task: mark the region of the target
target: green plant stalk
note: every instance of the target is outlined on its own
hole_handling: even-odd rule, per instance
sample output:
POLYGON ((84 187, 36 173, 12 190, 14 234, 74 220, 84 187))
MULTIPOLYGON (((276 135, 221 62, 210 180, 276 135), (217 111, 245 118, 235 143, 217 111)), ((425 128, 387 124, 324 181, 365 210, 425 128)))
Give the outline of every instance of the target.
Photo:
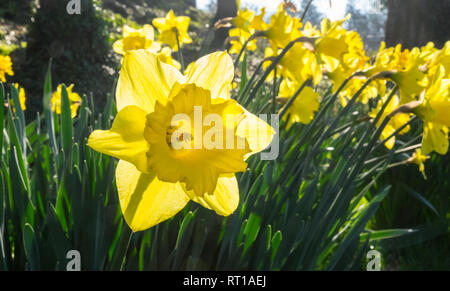
POLYGON ((178 56, 181 66, 181 71, 184 72, 185 68, 183 56, 179 40, 179 34, 178 29, 174 28, 176 37, 178 52, 178 56))
POLYGON ((110 266, 110 270, 113 271, 123 270, 126 260, 126 254, 127 254, 130 243, 133 233, 131 229, 125 224, 124 224, 122 230, 123 228, 123 231, 121 235, 112 259, 110 266))

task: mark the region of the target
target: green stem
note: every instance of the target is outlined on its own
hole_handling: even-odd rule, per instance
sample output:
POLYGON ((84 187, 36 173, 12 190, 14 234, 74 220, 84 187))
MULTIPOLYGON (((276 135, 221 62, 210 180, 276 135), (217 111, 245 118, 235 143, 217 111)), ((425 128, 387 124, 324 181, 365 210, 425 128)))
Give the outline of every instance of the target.
POLYGON ((307 4, 307 6, 306 6, 304 11, 303 12, 303 13, 301 17, 302 22, 303 22, 306 15, 313 1, 314 0, 310 0, 307 4))
POLYGON ((272 102, 272 111, 275 115, 276 111, 276 105, 277 87, 277 68, 274 69, 273 85, 272 102))
POLYGON ((312 80, 310 79, 309 79, 305 81, 293 96, 284 107, 281 113, 280 114, 279 119, 281 120, 286 113, 289 108, 294 102, 296 99, 300 94, 306 86, 310 84, 312 80))
POLYGON ((288 51, 297 43, 300 42, 305 42, 314 45, 314 39, 312 38, 304 37, 300 37, 290 42, 273 61, 265 71, 263 75, 259 80, 258 82, 252 90, 250 94, 252 96, 256 94, 256 93, 259 89, 264 83, 270 73, 274 70, 277 65, 288 51))
POLYGON ((185 69, 185 68, 183 56, 181 49, 180 43, 179 40, 179 34, 177 29, 175 27, 175 32, 177 44, 178 52, 178 57, 181 65, 181 69, 183 73, 185 69))
POLYGON ((124 223, 122 233, 119 240, 114 254, 111 262, 110 269, 112 271, 122 270, 125 264, 126 258, 126 254, 127 254, 131 239, 133 233, 131 229, 125 224, 124 223))

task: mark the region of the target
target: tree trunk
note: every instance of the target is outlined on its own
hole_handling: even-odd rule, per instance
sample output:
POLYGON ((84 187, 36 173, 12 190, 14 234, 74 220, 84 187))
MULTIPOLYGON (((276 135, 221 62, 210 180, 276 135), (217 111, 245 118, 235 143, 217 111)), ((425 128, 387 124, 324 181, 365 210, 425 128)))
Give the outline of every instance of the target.
MULTIPOLYGON (((212 25, 221 19, 229 17, 236 17, 238 9, 236 0, 217 0, 217 10, 215 16, 213 20, 212 25)), ((214 49, 218 49, 223 48, 225 40, 228 36, 228 32, 230 28, 220 28, 214 32, 214 37, 209 48, 214 49)))
POLYGON ((385 39, 387 46, 394 46, 400 42, 404 48, 411 48, 417 46, 422 46, 431 41, 435 43, 436 47, 442 47, 450 38, 450 0, 388 0, 387 4, 388 10, 385 39))

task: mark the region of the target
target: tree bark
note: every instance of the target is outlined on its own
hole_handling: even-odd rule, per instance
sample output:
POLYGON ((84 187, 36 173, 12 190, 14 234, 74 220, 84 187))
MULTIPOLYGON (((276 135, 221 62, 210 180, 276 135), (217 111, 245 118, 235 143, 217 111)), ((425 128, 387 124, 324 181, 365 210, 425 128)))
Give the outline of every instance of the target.
POLYGON ((394 46, 399 43, 405 48, 411 48, 425 45, 431 41, 435 43, 436 47, 442 47, 450 38, 450 0, 388 0, 387 4, 388 10, 388 15, 386 25, 385 39, 387 46, 394 46))
MULTIPOLYGON (((219 20, 224 18, 231 17, 236 17, 238 9, 236 0, 217 0, 217 10, 214 19, 213 18, 212 26, 219 20)), ((224 43, 227 37, 228 37, 228 33, 230 28, 220 28, 214 32, 214 37, 210 45, 210 49, 219 49, 224 47, 224 43)))

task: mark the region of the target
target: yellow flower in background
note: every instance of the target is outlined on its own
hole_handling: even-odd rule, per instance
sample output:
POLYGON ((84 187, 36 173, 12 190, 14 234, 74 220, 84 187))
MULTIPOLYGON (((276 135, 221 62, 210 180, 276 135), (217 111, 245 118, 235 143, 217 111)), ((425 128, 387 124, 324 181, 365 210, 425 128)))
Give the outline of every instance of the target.
POLYGON ((450 41, 447 41, 444 45, 442 49, 435 48, 432 42, 429 43, 425 46, 421 48, 422 56, 428 62, 427 66, 430 68, 436 68, 439 66, 443 66, 446 72, 446 76, 450 76, 450 41))
POLYGON ((192 40, 188 34, 188 29, 190 21, 190 18, 186 16, 175 16, 173 10, 170 10, 167 14, 165 18, 155 18, 152 23, 160 32, 159 39, 161 43, 167 44, 175 51, 179 50, 177 38, 180 45, 192 43, 192 40))
MULTIPOLYGON (((380 136, 380 140, 385 140, 401 127, 407 123, 410 119, 410 114, 404 113, 398 113, 393 116, 383 130, 380 136)), ((379 120, 376 127, 380 126, 384 119, 398 107, 400 103, 400 99, 398 95, 394 95, 386 107, 379 120)), ((370 117, 375 118, 382 107, 386 101, 387 96, 384 96, 378 103, 377 107, 370 112, 369 115, 370 117)), ((388 140, 385 143, 386 148, 391 149, 394 147, 396 139, 394 135, 388 140)), ((398 133, 401 135, 405 134, 410 130, 410 126, 408 125, 398 133)))
MULTIPOLYGON (((20 84, 17 83, 13 83, 14 87, 17 89, 19 97, 20 106, 23 111, 27 110, 26 109, 26 97, 24 88, 18 85, 20 84)), ((16 110, 14 106, 14 101, 11 97, 10 102, 14 112, 16 112, 16 110)))
POLYGON ((295 43, 291 49, 287 52, 280 62, 280 64, 282 67, 282 72, 285 77, 295 81, 300 84, 307 80, 311 78, 313 79, 313 84, 316 85, 322 80, 322 69, 318 61, 315 53, 313 52, 302 43, 295 43))
POLYGON ((280 3, 276 13, 270 17, 270 22, 267 29, 265 33, 266 38, 269 40, 270 44, 274 50, 285 47, 292 39, 293 21, 291 16, 285 11, 284 3, 280 3))
POLYGON ((250 35, 252 34, 254 30, 251 26, 252 22, 254 18, 254 12, 251 10, 247 8, 241 9, 239 8, 236 18, 235 16, 232 21, 231 21, 234 26, 243 32, 244 32, 250 35))
POLYGON ((421 172, 425 179, 426 179, 425 170, 425 163, 428 158, 427 156, 422 153, 421 149, 416 149, 416 150, 412 157, 412 162, 418 165, 419 167, 419 171, 421 172))
POLYGON ((367 71, 367 77, 383 71, 393 71, 390 78, 399 86, 401 94, 401 103, 404 104, 416 100, 416 98, 426 86, 426 75, 422 71, 422 67, 425 63, 423 56, 418 48, 415 48, 410 51, 409 49, 402 50, 401 43, 394 48, 386 48, 384 42, 382 42, 373 67, 367 71))
POLYGON ((154 30, 151 25, 145 24, 141 29, 135 29, 126 25, 123 28, 123 38, 117 41, 113 45, 113 50, 117 53, 122 55, 129 51, 133 50, 142 49, 150 49, 151 51, 156 53, 160 48, 159 43, 154 40, 154 30))
POLYGON ((448 137, 448 133, 450 125, 450 79, 444 78, 446 73, 445 69, 442 65, 435 75, 435 78, 432 83, 423 94, 423 100, 421 105, 417 107, 414 111, 424 122, 424 129, 422 143, 422 150, 425 155, 433 151, 443 155, 447 153, 449 144, 448 137))
MULTIPOLYGON (((71 92, 74 86, 74 84, 69 85, 71 86, 66 87, 66 89, 70 103, 71 115, 72 118, 76 117, 77 113, 77 111, 81 103, 81 99, 80 95, 75 92, 71 92)), ((58 85, 57 89, 53 94, 51 100, 52 107, 52 111, 56 112, 58 115, 61 114, 61 106, 62 88, 62 84, 58 85)))
MULTIPOLYGON (((226 52, 218 52, 202 57, 189 67, 184 76, 172 66, 160 62, 157 56, 147 51, 139 50, 125 55, 117 89, 116 100, 118 113, 110 130, 96 130, 90 135, 88 145, 98 151, 120 159, 116 171, 116 180, 122 212, 127 223, 133 231, 145 230, 175 215, 191 200, 221 215, 229 215, 236 209, 239 201, 239 191, 235 173, 245 170, 247 165, 245 160, 249 155, 261 151, 270 144, 274 130, 266 123, 246 110, 230 98, 230 89, 234 73, 232 58, 226 52), (226 118, 219 127, 224 135, 233 137, 232 143, 225 148, 202 146, 201 132, 205 132, 204 141, 211 128, 215 128, 226 118), (204 117, 214 116, 214 125, 205 122, 195 125, 196 120, 195 115, 201 109, 204 117), (188 123, 194 117, 194 125, 188 123), (239 142, 243 147, 233 146, 239 142), (175 116, 177 123, 173 123, 175 116)), ((214 141, 226 140, 226 136, 214 135, 214 141)))
POLYGON ((434 151, 444 156, 448 151, 449 144, 448 137, 449 128, 446 126, 430 122, 424 122, 424 128, 422 142, 422 151, 424 154, 428 154, 434 151))
POLYGON ((179 70, 181 69, 181 65, 179 62, 172 58, 172 50, 168 47, 163 47, 159 53, 157 54, 160 61, 167 64, 174 66, 177 70, 179 70))
POLYGON ((265 13, 266 15, 265 7, 264 7, 260 9, 260 14, 255 16, 251 22, 251 28, 255 30, 256 31, 263 31, 267 29, 268 28, 268 24, 264 21, 265 13))
MULTIPOLYGON (((305 86, 302 91, 297 97, 288 109, 286 113, 283 117, 285 121, 287 118, 287 128, 290 128, 293 123, 299 122, 304 124, 308 124, 314 119, 315 113, 319 110, 320 102, 320 97, 318 93, 313 90, 313 88, 305 86)), ((301 85, 287 79, 283 79, 280 86, 280 91, 279 95, 283 98, 292 98, 301 85)))
POLYGON ((6 82, 6 78, 5 75, 8 75, 13 76, 14 74, 12 67, 12 62, 10 57, 8 56, 4 56, 0 55, 0 81, 2 82, 6 82))

